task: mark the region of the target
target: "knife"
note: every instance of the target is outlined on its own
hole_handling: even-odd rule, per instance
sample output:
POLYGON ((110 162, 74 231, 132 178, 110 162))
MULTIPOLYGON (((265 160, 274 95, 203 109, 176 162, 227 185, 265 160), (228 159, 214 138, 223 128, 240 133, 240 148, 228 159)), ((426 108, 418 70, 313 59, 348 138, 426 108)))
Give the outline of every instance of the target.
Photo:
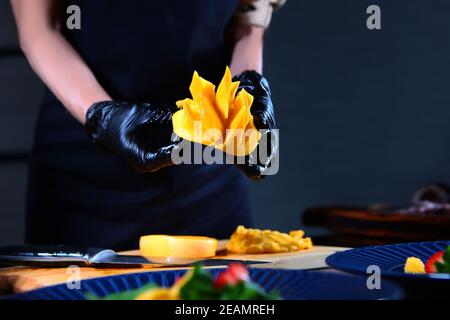
POLYGON ((247 265, 269 263, 269 261, 260 261, 233 259, 198 259, 184 258, 162 257, 146 257, 138 255, 125 255, 117 254, 114 250, 90 247, 88 248, 59 245, 46 246, 24 245, 12 246, 0 247, 0 264, 28 266, 43 267, 65 267, 73 265, 84 267, 103 268, 112 268, 141 267, 147 265, 156 265, 159 267, 185 267, 200 264, 204 266, 225 266, 231 263, 239 263, 247 265))

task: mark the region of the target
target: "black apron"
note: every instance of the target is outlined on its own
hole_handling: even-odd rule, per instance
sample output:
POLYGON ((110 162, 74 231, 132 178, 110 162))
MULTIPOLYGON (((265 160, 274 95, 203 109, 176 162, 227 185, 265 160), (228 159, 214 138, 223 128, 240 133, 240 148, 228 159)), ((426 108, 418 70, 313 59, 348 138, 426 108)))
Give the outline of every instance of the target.
MULTIPOLYGON (((154 233, 205 235, 227 238, 238 224, 251 225, 251 216, 245 178, 234 165, 181 165, 167 168, 151 174, 139 174, 122 158, 92 146, 82 125, 73 118, 48 90, 38 120, 29 174, 26 239, 27 243, 57 243, 125 249, 137 247, 139 236, 154 233)), ((189 96, 188 88, 194 70, 215 83, 219 81, 229 60, 230 50, 224 42, 224 31, 238 4, 238 0, 171 0, 165 1, 121 0, 69 1, 81 8, 81 30, 64 31, 65 36, 87 63, 101 84, 114 100, 147 102, 158 104, 169 104, 189 96)))

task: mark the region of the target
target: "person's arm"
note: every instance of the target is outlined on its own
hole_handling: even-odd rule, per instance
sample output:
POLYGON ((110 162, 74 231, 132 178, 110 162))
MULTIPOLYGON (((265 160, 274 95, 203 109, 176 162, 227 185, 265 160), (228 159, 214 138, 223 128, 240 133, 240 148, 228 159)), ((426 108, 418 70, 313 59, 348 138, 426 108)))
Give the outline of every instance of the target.
POLYGON ((89 68, 74 49, 60 33, 61 22, 58 18, 58 13, 64 13, 60 9, 58 0, 10 0, 15 17, 19 35, 21 48, 34 70, 47 86, 64 105, 71 114, 84 125, 87 110, 93 103, 111 99, 98 82, 89 68))
POLYGON ((264 28, 256 26, 239 25, 233 28, 233 36, 236 40, 231 60, 230 69, 233 75, 236 75, 247 70, 254 70, 261 74, 262 74, 263 64, 263 46, 264 28))
POLYGON ((263 41, 264 33, 271 20, 273 10, 283 5, 286 0, 241 0, 237 11, 231 23, 229 36, 233 42, 234 46, 230 68, 234 76, 233 81, 239 81, 239 89, 244 89, 254 97, 250 111, 252 115, 255 127, 263 132, 263 136, 259 142, 257 150, 245 158, 245 163, 239 166, 247 176, 255 180, 259 180, 272 173, 271 170, 272 162, 277 160, 278 148, 278 133, 275 120, 275 115, 269 83, 266 78, 262 76, 263 54, 263 41), (262 154, 264 149, 266 154, 262 154))
POLYGON ((113 101, 98 82, 92 72, 80 56, 60 32, 62 15, 61 6, 64 2, 57 0, 11 0, 12 5, 18 28, 21 48, 35 71, 48 87, 78 121, 85 126, 88 136, 93 144, 111 151, 121 156, 140 172, 152 172, 173 164, 171 157, 172 149, 177 147, 178 141, 172 141, 171 117, 175 104, 171 107, 163 107, 145 103, 138 104, 113 101))
POLYGON ((247 70, 253 70, 262 75, 263 63, 263 41, 265 30, 268 28, 271 21, 273 11, 278 9, 284 5, 287 0, 240 0, 240 3, 234 16, 231 22, 230 31, 230 37, 234 45, 230 68, 233 75, 237 75, 247 70))

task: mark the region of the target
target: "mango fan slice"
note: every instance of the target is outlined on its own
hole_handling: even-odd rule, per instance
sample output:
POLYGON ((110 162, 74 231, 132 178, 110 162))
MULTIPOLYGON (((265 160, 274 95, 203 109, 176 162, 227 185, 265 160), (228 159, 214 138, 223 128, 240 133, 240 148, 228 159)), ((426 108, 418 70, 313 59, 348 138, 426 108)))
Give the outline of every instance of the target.
POLYGON ((190 87, 190 91, 192 99, 187 98, 176 103, 180 110, 175 113, 172 119, 174 132, 179 136, 187 140, 209 146, 212 146, 226 153, 236 156, 244 156, 249 154, 255 150, 261 137, 261 135, 254 125, 253 121, 253 117, 250 112, 250 108, 253 102, 253 96, 243 89, 237 93, 239 82, 233 82, 228 66, 216 92, 214 84, 200 77, 196 71, 194 73, 190 87))

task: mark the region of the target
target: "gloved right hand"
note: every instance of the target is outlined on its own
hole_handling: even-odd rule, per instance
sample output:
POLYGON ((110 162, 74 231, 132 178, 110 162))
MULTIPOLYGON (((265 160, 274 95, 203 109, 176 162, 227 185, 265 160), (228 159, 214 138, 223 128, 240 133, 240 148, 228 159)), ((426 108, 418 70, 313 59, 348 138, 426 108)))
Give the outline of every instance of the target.
POLYGON ((278 134, 276 128, 274 108, 271 97, 271 91, 267 79, 257 72, 253 70, 247 70, 234 77, 232 81, 240 81, 239 90, 244 89, 254 97, 253 103, 250 110, 253 117, 254 124, 257 129, 262 131, 263 135, 258 146, 258 150, 245 157, 245 163, 239 166, 250 179, 257 180, 263 179, 268 173, 273 160, 277 157, 279 146, 278 134), (265 149, 267 153, 266 157, 262 157, 259 151, 265 149))
POLYGON ((172 107, 160 107, 145 103, 133 104, 124 102, 108 101, 104 101, 93 104, 88 110, 86 114, 86 129, 90 138, 94 144, 105 148, 124 157, 135 169, 142 173, 149 172, 153 172, 173 164, 171 157, 171 153, 174 149, 179 147, 181 139, 172 134, 172 115, 177 109, 175 105, 172 107))

